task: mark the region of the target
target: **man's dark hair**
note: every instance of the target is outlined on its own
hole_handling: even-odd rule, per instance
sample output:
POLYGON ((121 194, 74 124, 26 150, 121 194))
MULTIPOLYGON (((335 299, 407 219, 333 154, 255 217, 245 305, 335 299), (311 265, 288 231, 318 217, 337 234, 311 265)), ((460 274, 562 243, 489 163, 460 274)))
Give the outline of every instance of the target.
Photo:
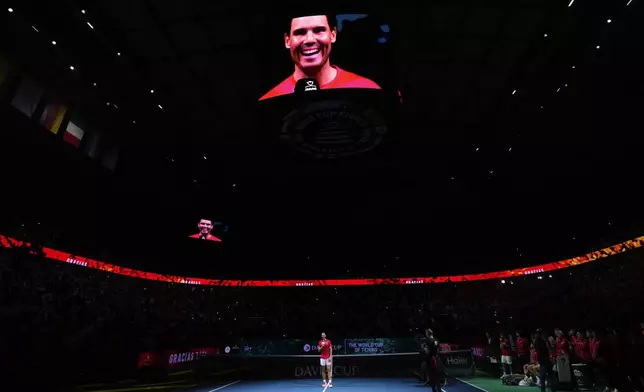
POLYGON ((290 36, 290 32, 292 21, 293 19, 301 17, 322 15, 326 16, 329 26, 330 30, 333 30, 336 26, 336 18, 334 14, 326 12, 314 12, 316 11, 310 12, 303 12, 296 15, 292 14, 285 18, 284 23, 284 33, 288 36, 290 36))

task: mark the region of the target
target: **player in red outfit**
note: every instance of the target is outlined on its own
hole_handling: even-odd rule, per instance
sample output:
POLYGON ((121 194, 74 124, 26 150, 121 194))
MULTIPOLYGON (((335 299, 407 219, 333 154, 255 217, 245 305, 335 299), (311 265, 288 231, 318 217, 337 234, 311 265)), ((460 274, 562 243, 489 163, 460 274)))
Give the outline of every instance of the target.
POLYGON ((555 341, 556 355, 559 356, 569 356, 570 352, 570 346, 568 341, 564 334, 560 329, 555 329, 555 333, 557 337, 555 341))
POLYGON ((320 353, 320 357, 321 373, 323 382, 322 386, 332 388, 332 378, 333 374, 332 361, 332 342, 326 338, 326 334, 323 332, 321 335, 321 339, 318 344, 318 350, 320 353), (328 385, 326 376, 328 372, 328 385))
POLYGON ((507 376, 512 374, 512 356, 511 345, 507 335, 502 333, 500 336, 500 340, 501 360, 503 371, 503 377, 507 376))
POLYGON ((589 334, 590 338, 589 339, 589 348, 591 359, 594 363, 599 358, 598 353, 599 355, 600 349, 601 341, 598 337, 596 332, 594 331, 590 331, 589 334))
POLYGON ((373 89, 381 89, 376 83, 368 79, 344 70, 330 64, 330 56, 332 44, 336 42, 337 30, 326 15, 300 17, 292 19, 289 32, 284 34, 285 47, 289 50, 291 58, 294 64, 294 73, 259 99, 263 100, 293 93, 297 81, 304 78, 315 78, 322 89, 354 88, 373 89))
POLYGON ((517 332, 516 336, 516 353, 518 358, 519 364, 520 369, 525 365, 530 363, 529 352, 528 340, 522 336, 520 332, 517 332))
POLYGON ((575 352, 576 356, 580 361, 585 363, 590 361, 591 359, 589 345, 589 341, 585 338, 581 332, 577 332, 576 337, 574 342, 575 346, 575 352))
POLYGON ((221 239, 214 236, 210 233, 214 226, 210 220, 205 219, 201 219, 198 225, 199 233, 189 236, 189 238, 201 239, 209 241, 222 242, 221 239))

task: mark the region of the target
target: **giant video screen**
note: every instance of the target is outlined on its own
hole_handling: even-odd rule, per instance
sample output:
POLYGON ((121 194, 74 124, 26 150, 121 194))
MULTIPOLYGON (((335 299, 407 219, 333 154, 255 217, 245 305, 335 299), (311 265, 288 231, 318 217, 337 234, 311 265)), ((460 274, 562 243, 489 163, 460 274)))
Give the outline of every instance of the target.
POLYGON ((220 222, 215 221, 207 217, 203 217, 199 219, 195 219, 195 227, 192 229, 188 229, 190 233, 187 238, 195 240, 204 241, 210 243, 222 243, 224 235, 227 230, 227 226, 220 222))
POLYGON ((281 82, 276 81, 276 85, 260 97, 260 101, 280 96, 293 94, 299 82, 305 82, 303 88, 310 88, 315 84, 315 89, 381 89, 379 83, 373 79, 371 75, 361 75, 362 71, 356 71, 354 67, 366 69, 365 65, 374 65, 373 53, 381 51, 383 45, 387 44, 389 33, 389 25, 367 14, 319 14, 314 13, 284 18, 282 48, 275 47, 275 56, 282 56, 290 59, 290 65, 284 68, 281 82), (341 47, 340 53, 336 53, 336 45, 341 47))

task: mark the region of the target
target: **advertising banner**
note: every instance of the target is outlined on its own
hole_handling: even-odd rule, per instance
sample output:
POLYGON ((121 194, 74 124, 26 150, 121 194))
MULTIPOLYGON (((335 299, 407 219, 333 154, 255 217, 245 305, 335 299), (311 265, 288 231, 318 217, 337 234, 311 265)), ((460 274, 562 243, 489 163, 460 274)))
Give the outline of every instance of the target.
MULTIPOLYGON (((238 343, 239 351, 231 350, 231 353, 247 356, 266 356, 305 355, 318 355, 318 341, 313 339, 285 339, 283 340, 261 340, 243 341, 238 343)), ((343 339, 337 342, 333 341, 333 354, 345 354, 345 348, 343 339)))
POLYGON ((210 357, 220 354, 219 350, 215 348, 193 348, 195 349, 183 350, 168 350, 162 351, 144 352, 139 355, 138 365, 138 369, 146 368, 165 369, 169 369, 181 364, 196 362, 199 357, 210 357))
POLYGON ((445 373, 451 376, 473 376, 475 372, 474 358, 471 350, 456 350, 458 351, 443 352, 439 353, 439 359, 445 373))
POLYGON ((420 346, 418 342, 414 339, 402 339, 380 338, 368 338, 364 339, 345 339, 346 355, 361 354, 387 354, 404 353, 419 352, 420 346))

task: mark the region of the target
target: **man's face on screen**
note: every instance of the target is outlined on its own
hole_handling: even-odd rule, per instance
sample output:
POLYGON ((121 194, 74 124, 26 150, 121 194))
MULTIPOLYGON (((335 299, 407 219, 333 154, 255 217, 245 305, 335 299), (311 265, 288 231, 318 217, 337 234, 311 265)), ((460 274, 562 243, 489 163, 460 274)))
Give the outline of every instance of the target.
POLYGON ((285 35, 285 47, 289 49, 292 61, 300 68, 306 72, 308 70, 315 70, 328 62, 332 45, 336 40, 337 32, 335 28, 331 30, 326 16, 323 15, 294 18, 291 22, 290 34, 285 35))
POLYGON ((210 233, 213 228, 212 221, 203 219, 199 222, 198 226, 200 233, 206 235, 210 233))

